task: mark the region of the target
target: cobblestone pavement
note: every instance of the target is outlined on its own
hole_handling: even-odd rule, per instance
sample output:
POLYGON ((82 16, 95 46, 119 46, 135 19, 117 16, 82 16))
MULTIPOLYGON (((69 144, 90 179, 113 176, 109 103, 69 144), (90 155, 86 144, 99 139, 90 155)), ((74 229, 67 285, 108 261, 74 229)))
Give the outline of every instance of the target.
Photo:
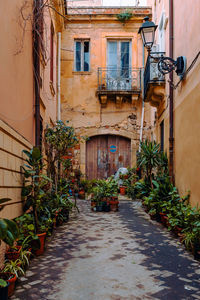
POLYGON ((47 243, 47 249, 44 255, 33 259, 29 269, 19 283, 12 300, 120 300, 157 299, 178 300, 200 299, 200 264, 195 260, 172 235, 158 223, 150 220, 148 215, 142 209, 139 202, 121 202, 119 213, 95 213, 90 211, 89 203, 83 200, 79 202, 81 212, 77 218, 72 218, 70 222, 57 229, 53 236, 47 243))

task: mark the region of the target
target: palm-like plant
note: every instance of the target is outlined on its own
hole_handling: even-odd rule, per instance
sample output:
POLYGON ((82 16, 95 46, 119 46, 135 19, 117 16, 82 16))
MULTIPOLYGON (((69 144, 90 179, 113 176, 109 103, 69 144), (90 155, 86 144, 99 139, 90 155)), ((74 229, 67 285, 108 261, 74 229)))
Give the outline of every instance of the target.
POLYGON ((152 179, 153 169, 157 167, 159 165, 160 161, 159 152, 160 154, 160 144, 157 144, 154 140, 153 142, 147 140, 146 141, 141 143, 141 150, 138 154, 138 163, 139 167, 142 167, 146 173, 146 177, 150 182, 152 186, 152 179))

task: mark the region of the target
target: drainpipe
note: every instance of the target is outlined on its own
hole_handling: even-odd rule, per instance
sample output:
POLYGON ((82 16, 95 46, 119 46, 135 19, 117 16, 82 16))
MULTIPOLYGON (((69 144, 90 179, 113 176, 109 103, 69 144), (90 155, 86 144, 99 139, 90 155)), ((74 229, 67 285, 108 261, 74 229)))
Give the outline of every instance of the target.
MULTIPOLYGON (((174 100, 173 81, 173 72, 170 72, 169 77, 170 82, 169 89, 169 174, 173 183, 174 183, 175 180, 174 175, 174 124, 173 105, 174 100)), ((169 0, 169 57, 173 58, 174 34, 174 26, 173 7, 173 0, 169 0)))
MULTIPOLYGON (((142 83, 142 108, 141 119, 140 134, 140 144, 141 144, 143 137, 143 131, 144 115, 144 69, 145 59, 144 44, 143 47, 143 66, 142 71, 141 78, 143 78, 142 83)), ((139 153, 141 150, 141 145, 139 145, 139 153)))
POLYGON ((57 59, 58 59, 57 63, 58 67, 58 72, 57 76, 58 80, 57 85, 57 102, 58 100, 57 107, 57 120, 61 120, 61 102, 60 93, 61 87, 60 83, 61 77, 61 32, 58 32, 57 36, 58 38, 58 54, 57 59))
POLYGON ((35 28, 33 28, 33 53, 34 73, 34 81, 35 101, 35 144, 38 148, 40 145, 40 83, 39 85, 40 77, 40 41, 39 37, 40 27, 40 23, 38 18, 40 9, 40 1, 36 0, 34 2, 34 22, 33 26, 35 26, 35 28))

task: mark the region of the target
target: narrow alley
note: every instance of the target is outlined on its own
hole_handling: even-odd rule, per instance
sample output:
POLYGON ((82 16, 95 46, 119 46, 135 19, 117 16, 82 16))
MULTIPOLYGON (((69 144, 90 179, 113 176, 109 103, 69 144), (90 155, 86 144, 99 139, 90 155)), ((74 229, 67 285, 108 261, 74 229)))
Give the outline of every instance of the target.
POLYGON ((179 300, 200 299, 200 288, 199 279, 200 275, 199 262, 194 260, 177 239, 160 224, 155 221, 150 220, 149 216, 144 212, 140 202, 121 201, 118 213, 99 213, 91 212, 89 201, 79 200, 80 214, 75 216, 67 223, 56 230, 53 238, 49 238, 46 251, 43 256, 33 259, 29 268, 18 284, 15 293, 10 299, 15 300, 110 300, 124 300, 155 299, 179 300))

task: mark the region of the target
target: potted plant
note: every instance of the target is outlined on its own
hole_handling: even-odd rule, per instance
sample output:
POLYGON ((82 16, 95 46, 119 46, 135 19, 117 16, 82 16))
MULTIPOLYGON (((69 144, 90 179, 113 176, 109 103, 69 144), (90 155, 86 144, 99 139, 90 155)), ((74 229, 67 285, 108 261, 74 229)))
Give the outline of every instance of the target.
MULTIPOLYGON (((2 240, 3 241, 8 245, 11 246, 13 246, 14 241, 19 237, 19 232, 17 224, 13 221, 12 220, 4 219, 0 218, 0 245, 2 240)), ((0 295, 2 300, 7 300, 8 296, 8 289, 9 285, 10 285, 7 277, 2 273, 0 273, 0 295)), ((0 210, 2 210, 6 204, 6 202, 7 202, 11 200, 10 198, 1 198, 0 201, 0 210)))
POLYGON ((21 249, 22 249, 22 247, 18 245, 10 247, 9 247, 6 252, 6 254, 5 254, 7 259, 15 261, 15 260, 19 258, 21 249))
POLYGON ((18 259, 14 261, 8 260, 6 260, 4 267, 0 274, 1 278, 2 278, 8 282, 9 282, 8 291, 8 297, 9 297, 14 294, 15 284, 17 279, 20 275, 24 275, 24 271, 21 267, 21 261, 22 260, 18 259))
POLYGON ((95 201, 96 205, 96 211, 110 211, 111 205, 117 205, 117 209, 118 207, 118 201, 116 201, 117 193, 118 189, 118 185, 116 181, 115 181, 113 177, 110 177, 106 180, 98 180, 93 188, 93 192, 92 201, 93 199, 92 205, 95 205, 93 204, 95 201))
POLYGON ((41 174, 42 164, 42 156, 38 147, 33 147, 30 151, 24 150, 22 151, 27 155, 26 164, 24 168, 24 172, 25 184, 22 190, 22 195, 26 201, 25 203, 24 210, 32 210, 33 219, 34 231, 40 240, 41 248, 37 250, 37 255, 43 254, 44 250, 44 246, 46 235, 46 229, 44 232, 44 226, 41 226, 41 223, 39 219, 42 214, 40 214, 42 208, 42 203, 44 196, 45 198, 45 193, 43 189, 50 180, 47 176, 41 174))
POLYGON ((38 235, 35 234, 35 229, 34 224, 33 215, 29 213, 28 215, 27 213, 15 219, 17 224, 18 224, 19 230, 19 237, 17 241, 17 245, 22 247, 22 250, 26 250, 30 251, 30 249, 33 249, 34 251, 40 248, 40 240, 38 236, 38 235))
POLYGON ((14 261, 10 260, 6 260, 4 267, 0 274, 1 274, 0 276, 4 278, 4 280, 8 281, 9 282, 8 291, 8 295, 9 297, 14 293, 15 285, 17 279, 20 275, 24 275, 25 274, 23 269, 21 266, 22 263, 20 259, 18 259, 14 261))

